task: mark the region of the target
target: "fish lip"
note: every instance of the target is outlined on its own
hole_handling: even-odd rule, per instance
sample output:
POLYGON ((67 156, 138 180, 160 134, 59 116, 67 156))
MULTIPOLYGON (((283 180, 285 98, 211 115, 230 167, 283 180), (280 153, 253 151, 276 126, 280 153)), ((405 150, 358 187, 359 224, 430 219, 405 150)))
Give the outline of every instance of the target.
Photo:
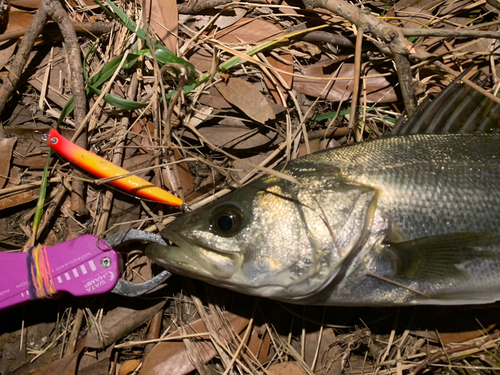
POLYGON ((212 248, 196 243, 194 246, 177 233, 173 231, 166 231, 161 234, 165 239, 171 241, 174 245, 170 247, 182 252, 186 256, 187 260, 186 262, 175 259, 169 260, 188 269, 189 271, 200 272, 204 277, 215 278, 220 281, 230 278, 234 273, 236 269, 236 261, 232 271, 233 272, 225 272, 216 268, 202 256, 195 246, 199 247, 201 250, 216 253, 220 253, 220 252, 212 248))

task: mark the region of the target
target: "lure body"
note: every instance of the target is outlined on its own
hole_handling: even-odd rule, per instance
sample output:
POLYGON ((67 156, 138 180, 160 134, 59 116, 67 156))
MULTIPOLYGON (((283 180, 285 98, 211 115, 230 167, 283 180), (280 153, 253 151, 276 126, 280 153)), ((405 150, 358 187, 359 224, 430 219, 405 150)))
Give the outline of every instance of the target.
MULTIPOLYGON (((47 145, 55 151, 82 169, 100 178, 111 178, 129 174, 130 172, 97 155, 80 147, 61 136, 55 129, 51 129, 47 141, 47 145)), ((132 194, 141 197, 177 207, 182 205, 183 201, 179 198, 143 179, 135 175, 130 175, 125 177, 110 181, 111 184, 132 194)))

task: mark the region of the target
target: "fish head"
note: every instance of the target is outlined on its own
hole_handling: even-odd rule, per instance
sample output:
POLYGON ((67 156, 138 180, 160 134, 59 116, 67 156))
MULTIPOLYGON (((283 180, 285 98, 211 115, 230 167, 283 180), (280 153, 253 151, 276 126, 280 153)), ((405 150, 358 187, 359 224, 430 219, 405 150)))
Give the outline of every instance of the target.
POLYGON ((341 262, 350 251, 359 236, 360 227, 365 222, 355 215, 364 215, 363 209, 354 209, 362 202, 368 202, 372 199, 358 189, 330 189, 319 183, 316 189, 310 182, 307 189, 272 176, 268 176, 233 192, 211 204, 183 215, 162 231, 161 236, 173 244, 167 247, 152 245, 147 251, 148 258, 172 272, 201 280, 247 294, 283 300, 300 300, 316 293, 326 286, 339 271, 341 262), (322 204, 328 204, 328 214, 321 209, 322 204))

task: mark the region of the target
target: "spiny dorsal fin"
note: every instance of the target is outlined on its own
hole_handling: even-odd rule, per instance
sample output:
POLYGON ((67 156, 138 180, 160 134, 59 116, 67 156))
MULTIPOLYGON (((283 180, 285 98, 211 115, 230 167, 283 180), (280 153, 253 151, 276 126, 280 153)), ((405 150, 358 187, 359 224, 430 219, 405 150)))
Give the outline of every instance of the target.
MULTIPOLYGON (((389 136, 415 134, 438 134, 461 133, 472 133, 476 132, 487 133, 500 132, 500 105, 471 87, 460 81, 469 71, 465 71, 452 82, 448 87, 435 97, 428 96, 408 120, 402 116, 398 121, 389 136)), ((478 73, 471 80, 478 82, 478 73)))

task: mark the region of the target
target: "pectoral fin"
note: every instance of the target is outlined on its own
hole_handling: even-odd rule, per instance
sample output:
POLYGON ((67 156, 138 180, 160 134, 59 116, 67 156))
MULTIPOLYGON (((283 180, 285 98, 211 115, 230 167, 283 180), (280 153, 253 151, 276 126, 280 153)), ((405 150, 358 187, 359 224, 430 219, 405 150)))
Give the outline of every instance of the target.
POLYGON ((386 243, 381 253, 390 261, 392 270, 392 276, 421 281, 443 281, 457 277, 468 277, 463 267, 471 261, 496 257, 500 257, 500 253, 494 251, 500 243, 500 236, 481 233, 457 233, 423 238, 399 243, 386 243))

